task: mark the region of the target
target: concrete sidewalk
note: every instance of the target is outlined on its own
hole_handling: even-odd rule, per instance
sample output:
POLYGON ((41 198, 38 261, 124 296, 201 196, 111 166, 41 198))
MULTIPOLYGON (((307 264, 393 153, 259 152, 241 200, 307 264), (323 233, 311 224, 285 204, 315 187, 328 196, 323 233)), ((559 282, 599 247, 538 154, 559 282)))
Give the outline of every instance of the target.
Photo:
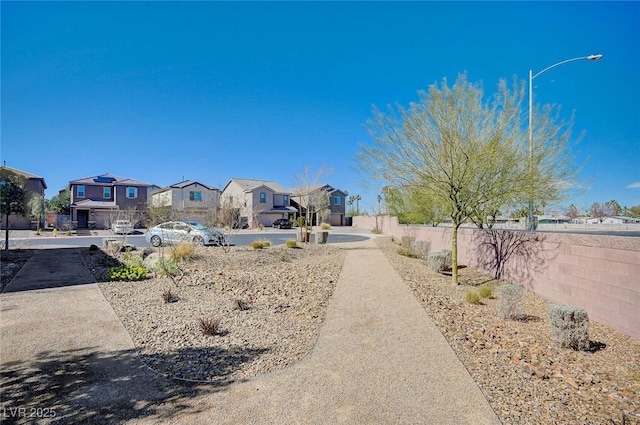
POLYGON ((81 358, 92 372, 83 380, 56 395, 61 401, 59 409, 73 408, 92 423, 118 423, 108 420, 107 412, 136 424, 363 424, 500 424, 499 420, 479 389, 446 341, 373 242, 369 241, 341 245, 347 252, 347 257, 316 345, 308 356, 289 368, 221 388, 202 386, 188 388, 161 378, 146 370, 136 361, 131 340, 95 284, 2 294, 2 367, 12 372, 9 388, 18 375, 37 366, 43 351, 56 356, 63 371, 65 363, 81 358), (131 409, 131 414, 118 414, 118 409, 131 409), (9 336, 17 328, 20 335, 9 336), (71 321, 74 326, 60 326, 71 321), (35 327, 33 317, 40 318, 35 327), (51 303, 61 303, 57 309, 51 303))

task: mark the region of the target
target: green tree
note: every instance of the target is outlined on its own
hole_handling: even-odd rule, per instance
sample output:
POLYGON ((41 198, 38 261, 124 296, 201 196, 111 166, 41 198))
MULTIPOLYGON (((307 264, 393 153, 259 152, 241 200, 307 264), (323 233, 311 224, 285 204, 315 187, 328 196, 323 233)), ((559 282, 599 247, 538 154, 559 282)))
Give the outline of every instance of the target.
POLYGON ((375 108, 373 118, 367 122, 367 128, 374 141, 374 145, 363 145, 355 156, 360 170, 370 178, 380 180, 393 187, 415 187, 429 194, 445 209, 452 222, 452 283, 458 284, 457 241, 458 228, 469 219, 480 225, 506 205, 525 205, 530 198, 537 202, 561 200, 576 172, 568 154, 569 126, 557 122, 553 108, 537 108, 534 132, 537 145, 530 154, 526 129, 521 121, 524 95, 524 83, 516 83, 510 89, 505 81, 500 81, 495 95, 489 100, 485 100, 481 84, 471 84, 463 73, 451 88, 445 79, 439 87, 436 83, 430 87, 428 93, 420 92, 420 101, 406 108, 398 106, 384 113, 375 108))
POLYGON ((68 188, 62 190, 49 201, 49 210, 58 214, 69 215, 70 213, 70 192, 68 188))
POLYGON ((40 226, 42 218, 46 212, 47 203, 43 195, 37 194, 33 194, 29 200, 27 205, 29 213, 32 217, 36 219, 37 223, 37 231, 40 232, 40 226))
POLYGON ((25 183, 25 179, 21 176, 3 167, 0 171, 0 211, 5 220, 5 240, 4 249, 9 250, 9 217, 11 214, 24 215, 25 211, 25 192, 24 187, 25 183))

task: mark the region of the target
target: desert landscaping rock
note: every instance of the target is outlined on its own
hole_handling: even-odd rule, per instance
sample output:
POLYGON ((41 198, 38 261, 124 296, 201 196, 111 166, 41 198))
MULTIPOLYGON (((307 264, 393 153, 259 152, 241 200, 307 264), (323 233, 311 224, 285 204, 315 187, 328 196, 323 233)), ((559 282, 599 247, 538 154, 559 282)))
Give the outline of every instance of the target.
POLYGON ((168 278, 160 276, 137 282, 107 282, 104 253, 97 254, 85 253, 85 260, 96 277, 105 296, 122 321, 139 351, 141 359, 151 367, 166 376, 179 379, 220 383, 240 380, 263 373, 283 368, 298 361, 308 353, 315 343, 327 304, 340 273, 344 259, 344 252, 332 246, 307 245, 300 249, 292 249, 281 246, 258 250, 235 246, 229 254, 216 247, 199 248, 193 258, 184 264, 184 277, 175 284, 168 278), (200 318, 220 319, 220 327, 216 335, 205 335, 200 328, 200 318), (168 290, 177 298, 176 302, 165 303, 163 293, 168 290))
POLYGON ((377 238, 377 243, 395 269, 411 289, 467 368, 504 424, 623 424, 623 415, 627 424, 640 424, 640 341, 593 321, 589 328, 591 351, 578 351, 556 348, 551 338, 547 311, 549 302, 528 291, 524 291, 521 320, 506 320, 501 318, 499 299, 483 299, 481 305, 473 305, 465 302, 465 295, 470 286, 476 286, 484 283, 496 286, 504 284, 468 268, 461 268, 460 273, 461 286, 452 285, 450 277, 433 272, 425 261, 397 255, 398 245, 389 238, 377 238))

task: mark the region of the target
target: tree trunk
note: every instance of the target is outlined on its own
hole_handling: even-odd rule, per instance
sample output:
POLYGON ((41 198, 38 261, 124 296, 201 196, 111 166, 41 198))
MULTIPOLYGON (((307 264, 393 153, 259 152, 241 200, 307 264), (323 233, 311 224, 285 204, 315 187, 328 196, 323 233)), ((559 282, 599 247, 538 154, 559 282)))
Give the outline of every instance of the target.
POLYGON ((457 240, 459 224, 454 223, 452 229, 452 250, 451 248, 452 254, 451 262, 452 274, 452 282, 454 285, 458 285, 458 263, 457 259, 458 255, 458 247, 457 240))
POLYGON ((4 250, 7 251, 9 250, 9 214, 6 214, 5 217, 5 243, 4 250))

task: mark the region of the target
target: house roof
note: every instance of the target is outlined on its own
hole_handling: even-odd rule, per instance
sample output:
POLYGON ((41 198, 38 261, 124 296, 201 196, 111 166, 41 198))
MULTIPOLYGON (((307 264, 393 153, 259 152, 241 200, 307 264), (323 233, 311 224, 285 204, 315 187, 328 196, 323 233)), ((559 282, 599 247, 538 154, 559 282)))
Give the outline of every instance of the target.
MULTIPOLYGON (((308 186, 310 193, 314 192, 318 190, 323 190, 331 194, 335 192, 339 192, 346 196, 346 193, 343 191, 335 188, 328 184, 320 184, 318 185, 312 185, 308 186)), ((295 196, 303 196, 307 193, 300 193, 300 188, 296 188, 289 191, 295 196)))
POLYGON ((250 192, 257 188, 261 186, 265 186, 277 193, 289 194, 290 192, 275 181, 257 180, 253 179, 231 178, 225 187, 225 189, 233 182, 240 186, 245 192, 250 192))
POLYGON ((0 168, 5 169, 21 176, 27 179, 41 180, 43 186, 46 190, 47 186, 45 180, 41 177, 33 174, 4 165, 3 164, 0 168))
POLYGON ((124 178, 106 173, 105 174, 87 177, 75 180, 69 182, 70 185, 78 184, 97 185, 116 185, 121 186, 125 185, 130 186, 138 186, 149 187, 153 185, 146 183, 133 179, 128 178, 124 178))
POLYGON ((180 189, 193 185, 199 185, 204 187, 210 190, 217 190, 216 188, 212 186, 206 185, 196 181, 187 180, 168 186, 171 188, 176 188, 180 189))
POLYGON ((117 209, 120 207, 113 201, 100 201, 88 199, 85 199, 74 203, 73 202, 72 206, 77 207, 89 208, 100 209, 117 209))

